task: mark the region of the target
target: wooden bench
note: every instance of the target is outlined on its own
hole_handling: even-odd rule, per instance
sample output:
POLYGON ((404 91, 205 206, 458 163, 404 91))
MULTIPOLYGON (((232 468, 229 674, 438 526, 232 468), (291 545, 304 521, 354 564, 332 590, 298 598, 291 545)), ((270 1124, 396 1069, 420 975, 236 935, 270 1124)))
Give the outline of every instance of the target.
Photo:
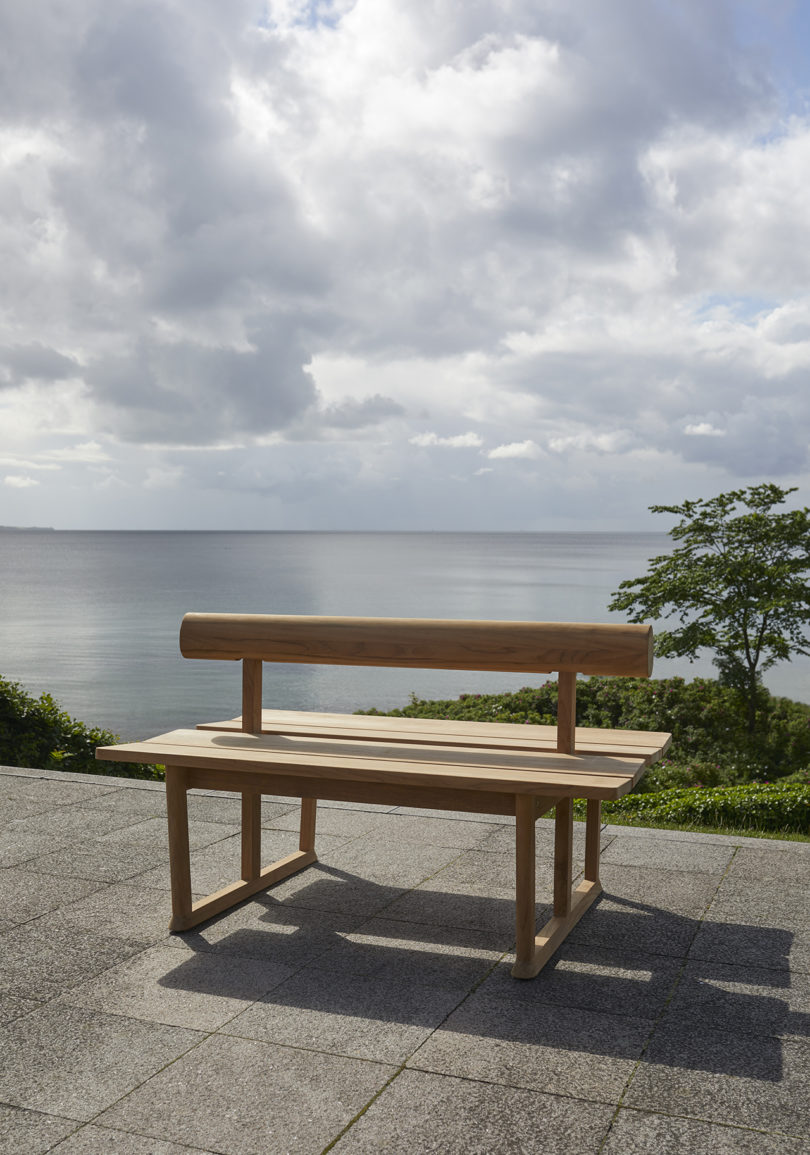
POLYGON ((650 675, 652 667, 652 631, 649 626, 211 614, 187 614, 181 623, 180 648, 186 658, 242 661, 242 716, 146 740, 97 749, 97 758, 165 764, 173 915, 169 929, 183 932, 315 862, 316 799, 515 816, 516 831, 516 978, 533 978, 599 894, 601 799, 616 799, 631 789, 671 742, 668 734, 575 727, 576 675, 650 675), (262 709, 262 665, 263 661, 559 674, 559 701, 557 727, 269 710, 262 709), (186 794, 191 787, 242 793, 241 879, 211 896, 192 903, 186 794), (299 850, 270 866, 261 868, 261 795, 301 798, 299 850), (535 889, 535 824, 538 816, 555 809, 554 893, 553 918, 537 933, 535 889), (573 801, 587 798, 584 880, 572 889, 573 801))

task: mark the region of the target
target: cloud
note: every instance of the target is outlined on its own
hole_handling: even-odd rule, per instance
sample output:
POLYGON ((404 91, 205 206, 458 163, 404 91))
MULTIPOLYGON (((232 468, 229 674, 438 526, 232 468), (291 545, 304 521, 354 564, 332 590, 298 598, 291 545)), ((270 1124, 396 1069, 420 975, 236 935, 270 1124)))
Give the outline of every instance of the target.
POLYGON ((422 447, 474 448, 483 445, 483 440, 479 434, 472 432, 457 435, 441 436, 432 431, 413 435, 410 439, 410 443, 422 447))
POLYGON ((487 452, 488 458, 493 459, 522 458, 535 458, 541 455, 540 447, 533 440, 526 440, 521 442, 515 442, 498 446, 487 452))
POLYGON ((33 487, 39 485, 39 481, 26 475, 6 475, 4 478, 4 485, 13 488, 21 489, 33 487))
POLYGON ((328 526, 332 499, 380 524, 419 524, 424 516, 499 521, 504 506, 529 526, 539 515, 530 493, 509 491, 515 471, 494 469, 473 511, 460 496, 438 500, 453 454, 422 453, 416 478, 412 449, 478 449, 488 461, 519 459, 521 479, 544 485, 569 470, 558 499, 578 517, 608 505, 632 520, 654 460, 660 496, 762 476, 807 483, 810 349, 810 201, 810 116, 778 65, 791 35, 792 9, 762 10, 753 39, 740 5, 665 2, 654 5, 481 0, 465 5, 237 0, 184 6, 167 0, 73 0, 67 7, 6 5, 0 16, 0 426, 10 461, 58 464, 71 489, 38 467, 41 520, 109 509, 97 492, 100 466, 125 479, 139 525, 170 516, 156 480, 171 478, 179 509, 209 509, 266 524, 261 497, 275 518, 328 526))
POLYGON ((29 344, 0 348, 0 385, 9 385, 22 382, 29 379, 51 381, 61 380, 79 375, 81 370, 79 363, 73 358, 60 353, 37 342, 33 342, 29 344))

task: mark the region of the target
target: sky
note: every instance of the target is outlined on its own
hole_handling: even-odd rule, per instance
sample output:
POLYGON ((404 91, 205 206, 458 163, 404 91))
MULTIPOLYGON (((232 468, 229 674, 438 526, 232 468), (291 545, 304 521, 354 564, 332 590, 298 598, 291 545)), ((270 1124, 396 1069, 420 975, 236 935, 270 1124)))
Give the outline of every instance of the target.
POLYGON ((647 508, 767 482, 800 487, 790 501, 807 505, 810 454, 810 4, 803 0, 210 0, 34 0, 0 7, 0 525, 46 525, 61 529, 502 530, 665 531, 669 525, 647 508))

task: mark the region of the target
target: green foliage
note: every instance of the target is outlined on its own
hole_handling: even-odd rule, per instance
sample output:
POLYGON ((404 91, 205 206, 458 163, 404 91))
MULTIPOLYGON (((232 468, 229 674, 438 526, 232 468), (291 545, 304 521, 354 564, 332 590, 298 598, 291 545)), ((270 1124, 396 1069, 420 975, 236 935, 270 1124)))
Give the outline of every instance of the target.
POLYGON ((95 761, 95 746, 115 744, 119 739, 114 733, 96 728, 89 728, 62 711, 50 695, 45 693, 38 699, 28 694, 19 684, 0 678, 0 763, 12 766, 138 778, 162 779, 163 775, 157 768, 134 764, 95 761))
MULTIPOLYGON (((647 825, 695 826, 769 833, 808 833, 810 829, 810 706, 763 692, 759 699, 757 732, 751 736, 738 692, 714 679, 647 679, 594 677, 577 681, 577 724, 581 726, 635 729, 674 734, 668 757, 650 769, 634 792, 617 801, 602 803, 606 820, 647 825)), ((503 694, 466 694, 455 700, 429 701, 412 696, 408 706, 388 712, 395 716, 552 725, 556 723, 557 683, 551 680, 541 686, 503 694)), ((585 804, 576 802, 574 811, 583 818, 585 804)), ((380 714, 374 709, 360 713, 380 714)))
MULTIPOLYGON (((650 769, 639 788, 647 791, 675 786, 718 785, 782 777, 810 767, 810 706, 762 692, 759 699, 756 732, 749 734, 746 714, 738 692, 714 679, 647 679, 594 677, 577 681, 577 725, 593 727, 631 729, 673 733, 673 743, 665 760, 650 769)), ((553 725, 556 721, 557 682, 549 681, 537 688, 524 688, 514 693, 462 695, 457 701, 426 701, 413 697, 407 706, 390 713, 401 716, 553 725)))
MULTIPOLYGON (((636 819, 644 825, 654 825, 658 822, 681 826, 691 825, 754 830, 761 832, 807 834, 810 829, 810 781, 803 783, 754 784, 721 788, 671 789, 652 794, 633 793, 613 802, 604 802, 602 807, 604 819, 636 819)), ((585 803, 576 802, 575 813, 582 818, 585 813, 585 803)))
POLYGON ((752 735, 762 723, 762 672, 795 654, 810 654, 810 589, 806 578, 810 565, 810 509, 773 512, 796 488, 784 490, 773 484, 761 484, 705 500, 687 501, 680 505, 649 507, 653 512, 674 514, 683 518, 669 533, 680 545, 672 553, 650 559, 648 575, 621 583, 608 608, 628 614, 635 623, 676 617, 678 627, 656 632, 656 654, 694 660, 702 649, 712 650, 721 681, 738 693, 745 705, 747 729, 752 735), (748 512, 737 513, 740 505, 748 512))

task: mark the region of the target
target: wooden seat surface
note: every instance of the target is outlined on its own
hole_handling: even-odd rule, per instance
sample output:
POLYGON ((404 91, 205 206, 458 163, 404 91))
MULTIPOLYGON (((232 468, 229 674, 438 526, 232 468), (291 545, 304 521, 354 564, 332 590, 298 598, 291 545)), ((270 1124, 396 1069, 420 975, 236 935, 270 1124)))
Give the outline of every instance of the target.
MULTIPOLYGON (((461 720, 274 710, 263 710, 261 716, 262 734, 331 737, 355 741, 429 744, 439 746, 495 748, 500 750, 557 751, 557 730, 555 725, 484 722, 461 720)), ((575 749, 578 754, 624 755, 641 757, 648 764, 661 756, 671 744, 671 734, 657 732, 577 727, 575 731, 575 749)), ((197 729, 242 733, 242 717, 200 724, 197 729)))
MULTIPOLYGON (((660 747, 648 741, 642 754, 639 742, 629 743, 620 754, 589 753, 561 754, 545 745, 548 736, 540 735, 535 746, 523 733, 504 746, 504 739, 486 742, 476 729, 467 742, 461 732, 457 743, 416 741, 417 728, 410 726, 407 740, 398 740, 384 727, 373 727, 373 738, 365 732, 360 736, 354 726, 306 725, 302 717, 289 716, 287 727, 260 734, 247 734, 238 730, 206 728, 175 731, 141 742, 98 748, 97 757, 235 772, 261 772, 307 778, 427 787, 603 799, 616 799, 633 788, 660 747), (343 728, 347 736, 335 732, 343 728)), ((489 726, 472 723, 459 726, 489 726)), ((518 725, 507 728, 522 732, 518 725)), ((374 717, 373 723, 387 720, 374 717)))

